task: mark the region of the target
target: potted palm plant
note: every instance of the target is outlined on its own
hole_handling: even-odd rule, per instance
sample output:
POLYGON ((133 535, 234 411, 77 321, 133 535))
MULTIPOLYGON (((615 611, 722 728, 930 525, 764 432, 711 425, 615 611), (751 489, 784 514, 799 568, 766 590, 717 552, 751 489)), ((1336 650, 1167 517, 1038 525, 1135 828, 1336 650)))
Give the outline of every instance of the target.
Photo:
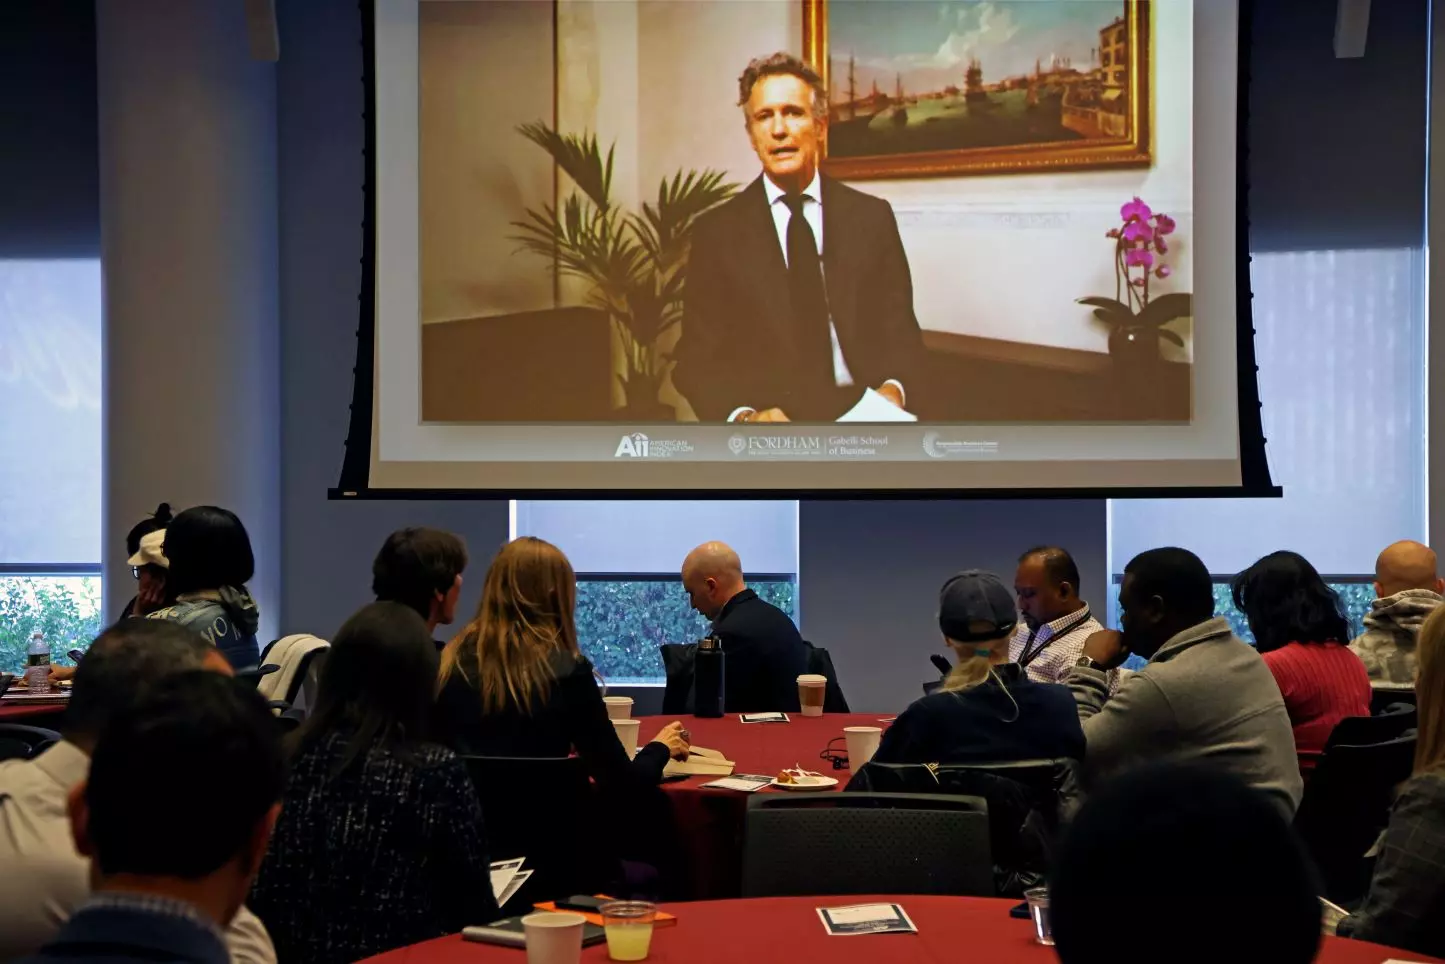
POLYGON ((680 172, 661 181, 655 202, 643 203, 640 212, 626 212, 611 199, 615 144, 603 153, 594 134, 563 134, 540 122, 519 126, 518 132, 548 153, 576 187, 559 205, 527 210, 525 221, 514 222, 520 249, 547 258, 558 272, 590 281, 587 302, 608 314, 625 355, 625 412, 635 420, 673 418, 672 410, 658 396, 673 364, 663 345, 667 336, 681 320, 683 279, 691 232, 698 216, 732 196, 738 186, 724 181, 724 173, 712 170, 680 172))

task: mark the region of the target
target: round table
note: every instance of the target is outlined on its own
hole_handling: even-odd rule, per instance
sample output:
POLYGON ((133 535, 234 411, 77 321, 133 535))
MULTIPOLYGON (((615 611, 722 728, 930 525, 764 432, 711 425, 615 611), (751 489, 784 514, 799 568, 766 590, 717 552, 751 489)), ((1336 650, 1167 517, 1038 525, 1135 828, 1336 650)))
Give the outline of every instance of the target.
POLYGON ((0 722, 21 723, 53 729, 58 729, 68 706, 69 698, 69 690, 58 696, 36 697, 26 697, 23 690, 18 694, 11 692, 0 698, 0 722))
MULTIPOLYGON (((797 766, 839 779, 837 790, 844 788, 852 774, 849 770, 833 770, 830 763, 818 757, 832 738, 840 738, 835 746, 843 753, 843 727, 865 725, 885 727, 878 714, 826 714, 817 718, 789 712, 789 723, 742 723, 736 713, 717 718, 681 717, 693 744, 718 751, 736 764, 734 774, 776 775, 780 770, 797 766)), ((688 896, 698 900, 740 897, 743 826, 748 794, 739 791, 704 789, 702 785, 719 778, 703 776, 663 784, 679 828, 679 844, 687 860, 688 896)), ((674 717, 647 717, 641 719, 641 739, 648 739, 674 717)), ((786 792, 769 787, 757 792, 786 792)))
MULTIPOLYGON (((1016 902, 996 899, 928 896, 852 896, 848 897, 800 897, 696 902, 663 906, 679 918, 676 925, 655 930, 648 959, 652 964, 732 964, 742 959, 754 964, 786 964, 825 959, 836 964, 887 964, 891 962, 925 962, 929 964, 956 964, 963 959, 997 963, 1058 961, 1052 949, 1035 943, 1032 922, 1010 918, 1008 911, 1016 902), (815 909, 877 902, 898 903, 917 926, 919 933, 828 937, 815 909)), ((456 935, 400 949, 368 959, 379 964, 516 964, 524 958, 516 949, 466 942, 456 935)), ((1430 958, 1347 939, 1325 937, 1316 964, 1378 964, 1392 957, 1424 962, 1430 958)), ((584 949, 582 961, 608 961, 605 943, 584 949)))

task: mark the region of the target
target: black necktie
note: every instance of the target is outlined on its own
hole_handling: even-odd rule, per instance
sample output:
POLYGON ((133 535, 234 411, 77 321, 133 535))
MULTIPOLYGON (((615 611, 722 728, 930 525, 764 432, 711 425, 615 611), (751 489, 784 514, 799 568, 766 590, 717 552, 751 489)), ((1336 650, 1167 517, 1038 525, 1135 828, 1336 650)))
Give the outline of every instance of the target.
POLYGON ((801 194, 785 194, 782 200, 791 213, 786 236, 791 302, 795 325, 795 341, 799 363, 814 376, 824 376, 832 383, 832 355, 828 303, 816 237, 803 211, 806 196, 801 194))

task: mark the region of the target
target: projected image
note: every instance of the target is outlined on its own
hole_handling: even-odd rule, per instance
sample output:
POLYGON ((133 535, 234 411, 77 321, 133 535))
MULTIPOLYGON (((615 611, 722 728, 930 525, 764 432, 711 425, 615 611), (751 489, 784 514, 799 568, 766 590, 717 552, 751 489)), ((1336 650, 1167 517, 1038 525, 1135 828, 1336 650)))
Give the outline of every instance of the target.
POLYGON ((425 423, 1002 423, 1190 423, 1193 412, 1193 4, 1144 0, 896 0, 569 4, 510 0, 422 0, 418 17, 420 420, 425 423))

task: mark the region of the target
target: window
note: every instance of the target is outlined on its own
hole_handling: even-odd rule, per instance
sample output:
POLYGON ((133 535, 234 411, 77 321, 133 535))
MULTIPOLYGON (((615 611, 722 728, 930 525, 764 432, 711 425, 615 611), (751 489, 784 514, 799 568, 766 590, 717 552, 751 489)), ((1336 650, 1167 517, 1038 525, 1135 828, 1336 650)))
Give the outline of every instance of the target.
POLYGON ((32 632, 45 632, 55 658, 76 646, 85 647, 98 630, 101 512, 101 269, 97 259, 0 260, 0 413, 0 452, 0 549, 0 671, 18 670, 32 632))
POLYGON ((798 525, 796 501, 699 502, 658 500, 614 501, 517 500, 512 505, 511 536, 533 535, 553 543, 567 554, 578 574, 577 624, 582 651, 609 683, 658 684, 664 681, 659 645, 693 642, 707 633, 708 622, 693 610, 681 584, 680 567, 688 551, 709 539, 727 542, 739 553, 751 589, 799 620, 797 592, 798 525))

